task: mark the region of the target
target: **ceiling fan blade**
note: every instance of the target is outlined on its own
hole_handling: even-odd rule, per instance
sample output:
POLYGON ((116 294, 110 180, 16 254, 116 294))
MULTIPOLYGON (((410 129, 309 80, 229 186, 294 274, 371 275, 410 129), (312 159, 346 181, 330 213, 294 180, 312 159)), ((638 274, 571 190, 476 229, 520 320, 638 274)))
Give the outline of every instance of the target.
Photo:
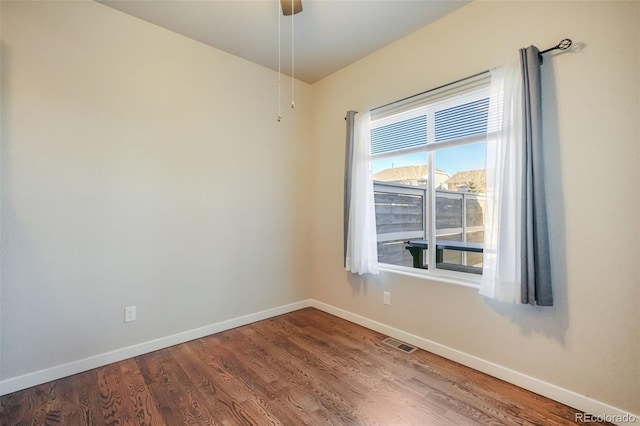
POLYGON ((290 16, 298 13, 303 10, 302 5, 302 0, 280 0, 281 5, 284 16, 290 16))

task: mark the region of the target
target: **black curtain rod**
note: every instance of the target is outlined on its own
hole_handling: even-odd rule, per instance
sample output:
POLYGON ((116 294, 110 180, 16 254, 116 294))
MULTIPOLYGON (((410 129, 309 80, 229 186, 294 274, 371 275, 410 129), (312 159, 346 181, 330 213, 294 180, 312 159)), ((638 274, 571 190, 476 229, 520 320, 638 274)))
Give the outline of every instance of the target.
POLYGON ((453 85, 475 77, 477 77, 490 72, 490 70, 486 70, 481 72, 468 76, 446 84, 424 91, 389 103, 376 107, 370 110, 372 111, 383 108, 390 105, 397 103, 419 96, 453 85))

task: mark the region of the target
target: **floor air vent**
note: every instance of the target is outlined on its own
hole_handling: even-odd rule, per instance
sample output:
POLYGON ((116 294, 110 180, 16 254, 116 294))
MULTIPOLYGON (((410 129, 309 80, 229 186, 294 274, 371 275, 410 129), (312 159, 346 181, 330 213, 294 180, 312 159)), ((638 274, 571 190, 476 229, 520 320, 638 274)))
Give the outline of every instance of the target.
POLYGON ((406 353, 411 353, 418 349, 417 348, 413 346, 393 338, 389 337, 388 337, 381 342, 385 344, 406 353))

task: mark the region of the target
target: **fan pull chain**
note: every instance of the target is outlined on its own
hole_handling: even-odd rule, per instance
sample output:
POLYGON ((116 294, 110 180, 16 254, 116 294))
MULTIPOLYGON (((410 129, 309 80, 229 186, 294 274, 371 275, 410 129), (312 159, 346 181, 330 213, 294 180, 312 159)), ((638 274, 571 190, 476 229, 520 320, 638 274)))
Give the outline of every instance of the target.
POLYGON ((294 50, 295 46, 294 39, 295 41, 294 30, 295 11, 294 8, 294 0, 291 0, 291 12, 292 10, 291 19, 291 91, 292 95, 291 104, 291 108, 294 109, 295 107, 295 100, 294 102, 295 96, 295 55, 294 50))
POLYGON ((278 2, 277 6, 278 18, 278 112, 277 121, 280 122, 282 121, 281 110, 281 18, 280 5, 278 2))

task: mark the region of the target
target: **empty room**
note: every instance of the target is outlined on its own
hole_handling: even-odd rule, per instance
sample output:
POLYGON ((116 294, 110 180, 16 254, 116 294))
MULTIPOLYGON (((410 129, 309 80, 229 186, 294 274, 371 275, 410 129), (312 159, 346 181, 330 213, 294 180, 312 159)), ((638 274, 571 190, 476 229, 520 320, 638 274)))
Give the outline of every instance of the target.
POLYGON ((637 424, 640 419, 640 11, 639 1, 167 0, 0 0, 0 425, 177 424, 327 425, 475 425, 637 424))

